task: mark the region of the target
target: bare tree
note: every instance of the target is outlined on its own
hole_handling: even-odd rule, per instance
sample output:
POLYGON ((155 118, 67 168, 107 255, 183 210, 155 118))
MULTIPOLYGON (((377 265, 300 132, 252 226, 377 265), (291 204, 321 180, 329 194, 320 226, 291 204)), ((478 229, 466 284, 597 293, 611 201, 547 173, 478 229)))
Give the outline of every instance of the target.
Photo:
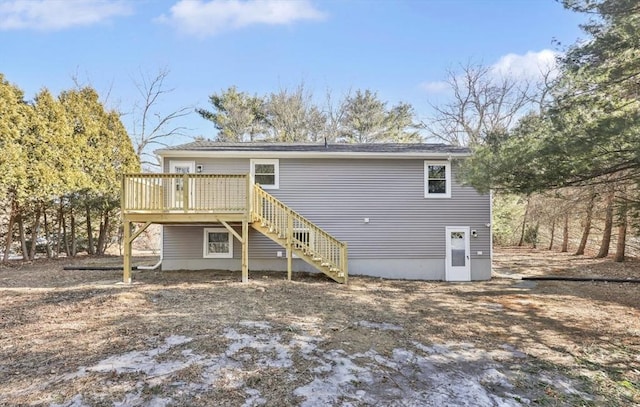
POLYGON ((149 149, 153 147, 167 147, 167 139, 176 136, 184 136, 184 131, 187 127, 173 125, 174 120, 188 115, 193 111, 193 107, 183 107, 168 113, 163 113, 156 111, 157 106, 161 99, 175 90, 166 88, 165 81, 170 71, 166 68, 160 68, 155 76, 140 72, 140 77, 134 82, 141 98, 133 107, 133 114, 132 138, 135 150, 143 167, 152 168, 160 166, 149 149))
POLYGON ((265 100, 265 119, 271 135, 270 139, 277 142, 317 142, 320 138, 326 123, 326 117, 313 103, 312 93, 306 90, 303 82, 292 91, 286 89, 282 89, 276 93, 270 94, 265 100))
POLYGON ((469 62, 465 65, 460 65, 460 72, 448 70, 446 82, 452 94, 452 101, 441 105, 431 105, 435 112, 432 118, 421 123, 421 127, 426 130, 428 138, 440 140, 453 145, 473 145, 482 144, 488 134, 503 132, 510 128, 532 103, 534 97, 528 80, 515 78, 504 75, 500 75, 490 67, 469 62))
POLYGON ((352 91, 348 91, 346 95, 340 100, 336 102, 333 97, 330 89, 327 89, 325 106, 322 112, 325 118, 325 125, 323 133, 324 139, 328 142, 334 143, 340 134, 346 110, 346 102, 352 91))

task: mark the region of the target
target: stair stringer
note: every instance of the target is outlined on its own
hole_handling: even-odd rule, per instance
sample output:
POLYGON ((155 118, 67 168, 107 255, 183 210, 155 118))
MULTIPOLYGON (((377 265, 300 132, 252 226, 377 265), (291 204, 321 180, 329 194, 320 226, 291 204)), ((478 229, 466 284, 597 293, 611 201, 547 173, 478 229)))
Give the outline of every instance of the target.
MULTIPOLYGON (((333 265, 323 266, 323 261, 314 259, 312 256, 308 255, 302 250, 292 245, 292 253, 326 275, 330 278, 339 283, 346 283, 344 272, 340 271, 332 271, 332 269, 337 268, 333 265)), ((256 230, 285 249, 287 248, 287 242, 286 238, 280 238, 277 233, 271 232, 268 226, 262 226, 260 221, 255 221, 250 225, 256 230)))

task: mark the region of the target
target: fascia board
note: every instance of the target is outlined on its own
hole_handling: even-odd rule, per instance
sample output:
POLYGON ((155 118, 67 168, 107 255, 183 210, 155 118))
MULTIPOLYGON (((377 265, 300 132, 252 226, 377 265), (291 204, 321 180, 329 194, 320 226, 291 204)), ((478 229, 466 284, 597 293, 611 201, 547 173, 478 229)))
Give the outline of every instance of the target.
POLYGON ((367 159, 367 158, 390 159, 437 159, 464 158, 472 155, 469 153, 423 152, 408 152, 398 153, 376 152, 311 152, 289 151, 211 151, 185 150, 168 150, 162 151, 160 150, 155 153, 161 157, 204 158, 321 158, 367 159))

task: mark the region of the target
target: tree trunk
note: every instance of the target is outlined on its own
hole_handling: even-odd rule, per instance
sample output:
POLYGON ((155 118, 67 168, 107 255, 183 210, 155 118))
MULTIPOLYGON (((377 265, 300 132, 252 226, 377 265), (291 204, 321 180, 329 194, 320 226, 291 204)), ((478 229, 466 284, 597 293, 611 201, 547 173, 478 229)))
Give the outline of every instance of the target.
POLYGON ((529 205, 530 199, 528 196, 526 204, 525 209, 525 211, 521 227, 521 234, 520 239, 518 245, 519 247, 523 246, 524 242, 525 233, 527 217, 529 209, 529 205))
POLYGON ((97 249, 96 253, 99 255, 103 255, 106 250, 107 242, 107 237, 109 225, 109 211, 105 209, 102 219, 100 223, 100 227, 97 245, 97 249))
POLYGON ((57 233, 56 244, 55 257, 58 257, 60 253, 61 249, 61 240, 63 237, 63 230, 64 216, 62 198, 60 201, 60 205, 58 210, 57 223, 57 233))
POLYGON ((64 247, 66 257, 70 257, 71 253, 69 244, 69 240, 67 236, 66 219, 66 217, 63 213, 62 220, 62 229, 63 249, 64 247))
POLYGON ((24 222, 21 213, 18 217, 18 223, 19 235, 21 242, 21 246, 22 250, 23 260, 29 260, 29 254, 27 249, 25 233, 24 228, 24 222))
POLYGON ((45 207, 43 212, 44 224, 44 228, 46 244, 46 254, 48 259, 52 258, 52 249, 50 243, 50 238, 51 238, 50 234, 48 221, 47 216, 47 211, 45 207))
POLYGON ((72 257, 75 257, 77 253, 76 231, 75 216, 74 218, 73 210, 71 210, 70 213, 70 226, 71 232, 70 230, 71 236, 70 235, 71 241, 71 249, 70 253, 72 257))
POLYGON ((567 212, 564 217, 563 235, 563 239, 562 243, 561 252, 566 252, 568 251, 569 231, 569 213, 567 212))
POLYGON ((555 217, 552 221, 551 230, 550 241, 549 245, 548 250, 552 250, 555 236, 555 227, 556 221, 555 217))
POLYGON ((119 255, 122 256, 123 254, 124 231, 124 229, 121 222, 119 229, 118 227, 118 241, 119 255))
POLYGON ((617 240, 616 251, 614 259, 615 262, 624 262, 625 260, 626 239, 627 227, 627 216, 625 211, 621 217, 620 223, 618 227, 618 236, 617 240))
POLYGON ((575 255, 584 255, 585 250, 588 239, 590 232, 592 220, 594 204, 595 204, 595 193, 592 193, 586 210, 586 215, 584 227, 581 241, 575 255))
POLYGON ((93 237, 92 231, 90 206, 86 204, 86 225, 88 242, 87 247, 87 251, 89 255, 93 255, 95 254, 93 237))
POLYGON ((29 256, 30 260, 35 259, 37 249, 38 231, 39 233, 41 214, 41 208, 39 205, 36 210, 34 224, 32 228, 31 235, 31 241, 30 254, 29 256))
POLYGON ((597 253, 596 258, 604 258, 608 256, 609 252, 611 238, 612 234, 613 220, 613 207, 615 195, 615 191, 611 191, 607 197, 607 201, 605 221, 601 244, 598 254, 597 253))
POLYGON ((16 213, 16 204, 12 201, 11 209, 7 231, 7 236, 5 241, 6 245, 3 257, 3 263, 8 262, 10 254, 12 243, 13 245, 13 230, 15 221, 16 213))

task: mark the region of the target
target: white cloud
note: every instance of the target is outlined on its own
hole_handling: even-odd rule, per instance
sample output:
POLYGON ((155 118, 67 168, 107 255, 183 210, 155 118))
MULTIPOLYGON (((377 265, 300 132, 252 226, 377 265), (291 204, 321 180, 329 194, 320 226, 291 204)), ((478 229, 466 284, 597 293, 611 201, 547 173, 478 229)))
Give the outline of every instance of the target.
MULTIPOLYGON (((536 82, 543 79, 543 75, 550 71, 549 80, 557 76, 558 70, 556 59, 559 55, 556 51, 546 49, 536 52, 532 51, 522 54, 509 53, 499 58, 497 62, 489 66, 489 74, 492 79, 496 79, 506 76, 516 80, 536 82)), ((431 81, 429 82, 424 82, 419 85, 421 89, 430 94, 445 94, 451 90, 451 85, 444 81, 431 81)), ((461 75, 461 71, 457 72, 456 79, 462 79, 461 75)))
POLYGON ((211 36, 223 31, 240 28, 256 24, 279 25, 286 24, 301 20, 321 20, 325 18, 325 14, 316 9, 308 0, 249 0, 245 1, 237 0, 214 0, 210 1, 194 0, 180 0, 170 8, 170 16, 162 15, 156 21, 169 24, 190 35, 201 37, 211 36))
POLYGON ((502 56, 496 63, 491 66, 493 72, 500 75, 506 75, 525 80, 533 80, 540 79, 543 73, 550 71, 556 72, 556 57, 559 55, 554 51, 548 49, 544 49, 538 52, 530 51, 523 55, 512 53, 502 56))
POLYGON ((59 30, 76 26, 85 26, 101 22, 117 16, 129 15, 133 13, 132 7, 121 0, 8 0, 0 3, 0 30, 34 29, 39 30, 59 30))
POLYGON ((446 91, 450 89, 450 84, 444 81, 433 81, 431 82, 424 82, 420 84, 420 88, 424 90, 428 93, 441 93, 446 91))

